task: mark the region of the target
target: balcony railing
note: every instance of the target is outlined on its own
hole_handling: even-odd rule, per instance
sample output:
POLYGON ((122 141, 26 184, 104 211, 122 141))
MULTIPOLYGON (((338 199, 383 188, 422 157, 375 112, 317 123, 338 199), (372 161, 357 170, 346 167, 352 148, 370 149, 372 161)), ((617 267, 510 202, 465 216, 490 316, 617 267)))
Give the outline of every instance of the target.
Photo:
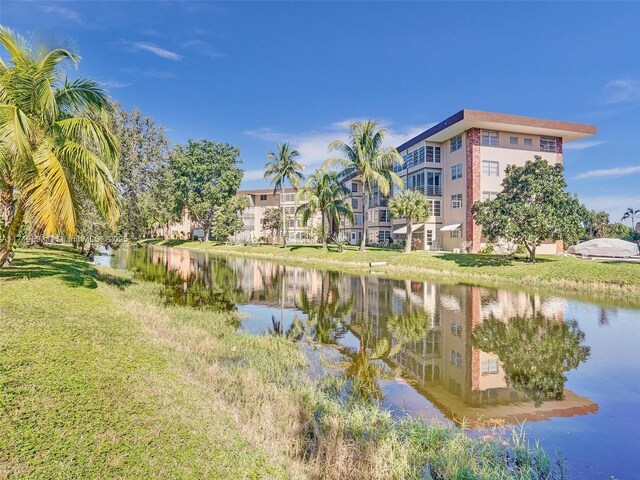
POLYGON ((434 186, 427 185, 425 188, 424 193, 428 196, 442 196, 442 186, 434 186))

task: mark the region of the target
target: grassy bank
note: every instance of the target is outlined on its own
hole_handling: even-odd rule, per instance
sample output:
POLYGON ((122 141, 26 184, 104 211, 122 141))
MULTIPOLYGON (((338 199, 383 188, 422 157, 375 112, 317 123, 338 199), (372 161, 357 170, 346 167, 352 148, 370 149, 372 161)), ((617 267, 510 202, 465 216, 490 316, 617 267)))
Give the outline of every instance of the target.
POLYGON ((241 246, 219 245, 194 241, 175 241, 148 241, 162 245, 273 260, 319 268, 334 268, 350 271, 368 271, 370 262, 387 262, 386 266, 373 268, 391 275, 409 275, 416 280, 431 278, 473 283, 478 285, 532 287, 554 290, 559 288, 568 291, 607 295, 624 299, 636 304, 640 301, 640 263, 600 262, 561 256, 540 255, 536 264, 530 264, 523 257, 514 259, 496 255, 413 252, 407 254, 394 250, 371 248, 364 253, 359 253, 355 247, 349 247, 342 253, 324 251, 317 245, 304 246, 299 245, 282 248, 278 246, 241 246))
POLYGON ((253 336, 237 331, 238 317, 235 312, 215 312, 161 305, 157 298, 158 285, 137 281, 128 273, 94 269, 80 257, 66 251, 20 250, 13 268, 0 270, 0 477, 39 478, 304 478, 352 479, 457 478, 507 479, 552 478, 549 458, 519 438, 510 449, 497 440, 472 440, 459 431, 410 419, 395 420, 384 410, 349 399, 344 382, 330 379, 317 386, 304 375, 305 358, 294 343, 275 336, 253 336))

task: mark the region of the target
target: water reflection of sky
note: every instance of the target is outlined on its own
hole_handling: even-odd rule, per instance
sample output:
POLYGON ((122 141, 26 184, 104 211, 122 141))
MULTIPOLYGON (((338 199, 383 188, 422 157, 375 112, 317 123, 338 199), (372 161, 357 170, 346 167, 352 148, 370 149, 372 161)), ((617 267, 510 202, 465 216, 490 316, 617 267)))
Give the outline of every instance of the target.
POLYGON ((212 257, 183 250, 136 249, 108 259, 113 265, 134 269, 141 278, 163 282, 167 301, 208 308, 227 308, 235 304, 243 319, 241 328, 254 335, 270 331, 297 332, 298 337, 312 341, 315 347, 304 347, 315 371, 342 357, 343 363, 360 361, 352 379, 377 371, 366 366, 384 365, 383 374, 376 382, 382 394, 381 402, 396 415, 411 414, 442 422, 461 421, 463 416, 478 428, 526 421, 526 429, 551 452, 558 450, 568 459, 570 474, 575 478, 640 478, 640 436, 634 431, 640 420, 640 313, 636 310, 616 308, 526 292, 397 280, 323 272, 244 259, 212 257), (538 344, 549 345, 553 353, 573 358, 574 367, 557 370, 557 358, 526 357, 535 354, 538 344), (549 384, 549 392, 536 392, 538 406, 529 400, 530 389, 549 384), (493 347, 496 352, 479 350, 476 340, 493 347), (537 378, 534 370, 554 372, 549 378, 537 378), (512 338, 530 338, 517 346, 512 338), (371 357, 375 351, 383 352, 382 359, 371 357), (501 344, 495 336, 505 336, 501 344), (553 399, 559 392, 563 399, 553 399))

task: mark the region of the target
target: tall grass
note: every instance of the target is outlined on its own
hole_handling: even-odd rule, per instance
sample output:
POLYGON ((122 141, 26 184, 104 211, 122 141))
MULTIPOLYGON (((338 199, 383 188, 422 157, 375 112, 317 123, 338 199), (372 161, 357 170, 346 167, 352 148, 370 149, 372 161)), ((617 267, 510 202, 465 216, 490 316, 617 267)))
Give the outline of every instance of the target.
POLYGON ((225 413, 234 417, 245 435, 283 462, 290 462, 292 475, 328 479, 480 479, 552 479, 561 477, 561 471, 537 445, 530 446, 522 433, 517 432, 507 441, 499 437, 484 439, 473 438, 453 427, 412 418, 396 418, 378 405, 367 403, 350 396, 347 382, 342 378, 328 376, 319 383, 312 382, 304 371, 305 357, 295 344, 285 338, 274 336, 254 336, 236 331, 236 312, 214 314, 189 308, 159 305, 152 301, 154 285, 138 284, 122 292, 113 290, 113 294, 126 299, 126 307, 141 319, 154 342, 175 353, 177 367, 183 376, 218 398, 225 413))

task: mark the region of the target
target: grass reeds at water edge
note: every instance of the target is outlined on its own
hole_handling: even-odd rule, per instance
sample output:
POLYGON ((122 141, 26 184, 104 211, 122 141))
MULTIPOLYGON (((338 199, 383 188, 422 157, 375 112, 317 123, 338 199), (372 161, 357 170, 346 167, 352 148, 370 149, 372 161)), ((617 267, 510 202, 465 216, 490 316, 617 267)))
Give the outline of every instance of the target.
POLYGON ((459 430, 410 418, 397 419, 375 404, 364 403, 348 396, 348 382, 330 376, 318 385, 305 375, 306 358, 295 343, 278 336, 253 336, 237 330, 238 312, 217 312, 163 305, 157 294, 160 285, 135 280, 130 272, 96 270, 80 257, 68 252, 35 249, 18 252, 14 268, 0 270, 0 337, 4 340, 0 355, 2 387, 0 391, 0 476, 27 478, 184 478, 469 479, 558 479, 562 473, 543 451, 518 436, 506 446, 499 439, 474 439, 459 430))

